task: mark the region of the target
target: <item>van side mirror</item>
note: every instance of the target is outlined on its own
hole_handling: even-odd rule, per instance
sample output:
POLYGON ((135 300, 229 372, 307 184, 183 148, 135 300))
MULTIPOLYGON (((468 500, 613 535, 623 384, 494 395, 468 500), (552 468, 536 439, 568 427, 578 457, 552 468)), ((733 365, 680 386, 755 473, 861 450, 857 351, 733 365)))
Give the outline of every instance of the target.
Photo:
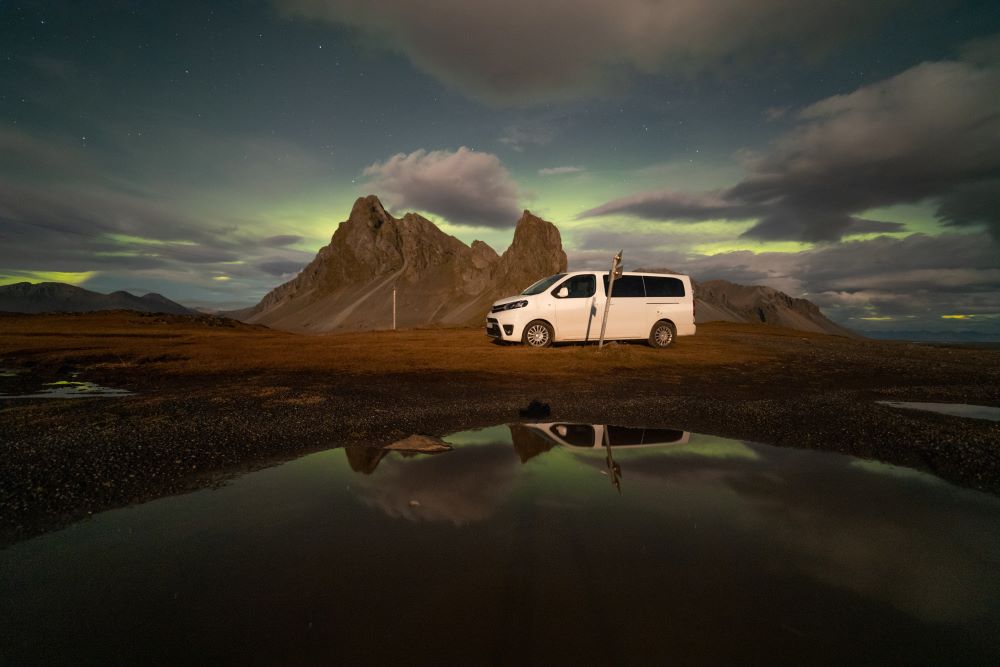
POLYGON ((569 292, 568 287, 559 287, 555 295, 559 298, 565 298, 569 296, 569 292))

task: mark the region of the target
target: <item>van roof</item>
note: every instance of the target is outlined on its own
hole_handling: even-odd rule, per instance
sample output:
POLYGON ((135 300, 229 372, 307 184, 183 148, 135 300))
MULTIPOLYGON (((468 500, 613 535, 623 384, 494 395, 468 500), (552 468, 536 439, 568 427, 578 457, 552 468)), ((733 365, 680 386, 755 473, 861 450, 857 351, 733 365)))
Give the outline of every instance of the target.
MULTIPOLYGON (((689 278, 690 277, 686 274, 647 271, 624 271, 622 275, 637 275, 660 276, 669 276, 685 278, 689 278)), ((579 274, 596 274, 601 275, 606 274, 609 272, 604 270, 590 269, 592 270, 567 271, 562 274, 568 276, 579 274)))

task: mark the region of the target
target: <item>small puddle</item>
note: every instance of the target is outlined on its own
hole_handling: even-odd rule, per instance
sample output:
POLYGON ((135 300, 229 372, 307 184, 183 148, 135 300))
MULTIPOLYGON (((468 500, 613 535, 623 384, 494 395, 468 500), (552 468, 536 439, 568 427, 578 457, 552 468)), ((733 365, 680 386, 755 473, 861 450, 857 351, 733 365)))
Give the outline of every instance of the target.
POLYGON ((878 403, 892 407, 901 409, 927 411, 953 416, 975 419, 994 421, 1000 421, 1000 408, 996 407, 965 404, 925 402, 878 401, 878 403))
MULTIPOLYGON (((45 383, 35 384, 31 390, 20 393, 0 393, 0 400, 7 399, 53 399, 103 397, 117 397, 133 395, 133 392, 123 389, 105 387, 88 381, 72 379, 45 383)), ((0 378, 14 378, 23 377, 16 371, 3 368, 0 372, 0 378)), ((75 372, 72 377, 76 378, 75 372)))
POLYGON ((952 661, 996 665, 1000 639, 1000 497, 953 486, 931 474, 816 450, 782 448, 676 430, 552 422, 504 425, 445 436, 451 451, 423 454, 362 447, 327 450, 239 478, 223 486, 104 513, 0 551, 0 624, 14 639, 3 648, 12 664, 45 664, 73 654, 75 662, 184 664, 224 655, 227 661, 269 664, 474 663, 524 660, 542 664, 785 663, 924 663, 947 647, 952 661))

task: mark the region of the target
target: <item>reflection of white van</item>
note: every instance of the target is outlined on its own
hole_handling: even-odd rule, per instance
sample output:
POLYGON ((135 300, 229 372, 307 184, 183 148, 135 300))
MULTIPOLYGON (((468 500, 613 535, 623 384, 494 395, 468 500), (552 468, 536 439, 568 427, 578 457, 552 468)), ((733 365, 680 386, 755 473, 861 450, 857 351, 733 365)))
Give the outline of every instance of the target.
POLYGON ((671 429, 624 427, 609 425, 597 425, 574 423, 537 423, 523 425, 540 433, 545 437, 565 446, 591 449, 605 447, 605 437, 609 445, 615 449, 623 449, 685 444, 689 442, 691 432, 671 429))
MULTIPOLYGON (((546 347, 554 342, 571 341, 594 341, 599 338, 608 284, 608 274, 596 272, 570 272, 543 278, 517 296, 504 298, 494 303, 487 319, 486 334, 500 342, 520 342, 533 347, 546 347)), ((605 336, 609 340, 647 340, 653 347, 668 347, 676 337, 695 334, 694 299, 690 278, 684 275, 625 273, 615 280, 605 336)))

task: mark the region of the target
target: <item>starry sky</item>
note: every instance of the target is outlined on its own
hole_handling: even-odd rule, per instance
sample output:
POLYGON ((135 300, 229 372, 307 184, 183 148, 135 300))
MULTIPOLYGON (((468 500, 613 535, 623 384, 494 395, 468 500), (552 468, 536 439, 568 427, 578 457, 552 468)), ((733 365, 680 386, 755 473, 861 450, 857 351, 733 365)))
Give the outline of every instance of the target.
POLYGON ((0 2, 0 284, 57 280, 99 291, 159 292, 186 305, 210 309, 246 306, 296 274, 329 239, 357 196, 376 193, 395 215, 417 210, 466 243, 481 238, 502 253, 524 208, 559 225, 572 269, 604 267, 620 247, 627 267, 670 268, 703 280, 718 278, 772 286, 810 299, 841 324, 872 335, 1000 340, 1000 4, 993 2, 829 0, 507 0, 323 0, 0 2))

